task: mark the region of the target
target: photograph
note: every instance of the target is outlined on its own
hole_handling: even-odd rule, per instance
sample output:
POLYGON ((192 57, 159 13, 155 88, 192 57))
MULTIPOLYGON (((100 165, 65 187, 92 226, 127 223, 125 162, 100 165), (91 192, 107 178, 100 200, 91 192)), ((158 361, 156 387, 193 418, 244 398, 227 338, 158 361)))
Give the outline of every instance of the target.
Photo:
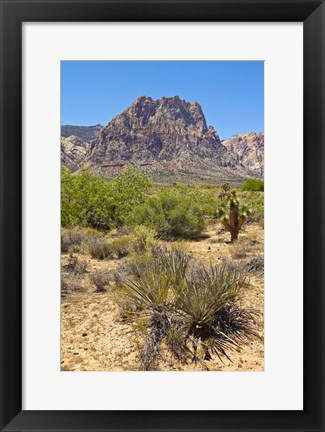
POLYGON ((92 61, 61 60, 60 82, 61 206, 61 371, 170 371, 264 372, 264 61, 213 61, 92 61))

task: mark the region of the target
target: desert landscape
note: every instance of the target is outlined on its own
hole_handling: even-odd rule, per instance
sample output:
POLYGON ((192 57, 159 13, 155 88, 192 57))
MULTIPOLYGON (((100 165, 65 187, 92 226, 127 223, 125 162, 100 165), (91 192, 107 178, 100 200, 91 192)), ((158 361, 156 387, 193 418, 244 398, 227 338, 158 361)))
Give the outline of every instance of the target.
MULTIPOLYGON (((62 254, 62 262, 63 270, 74 258, 84 272, 81 276, 76 276, 77 285, 70 284, 63 294, 61 309, 61 370, 118 370, 127 371, 144 370, 141 355, 145 341, 145 334, 141 334, 132 326, 132 320, 125 319, 124 312, 119 301, 119 292, 115 285, 115 276, 127 263, 129 256, 107 260, 94 259, 87 253, 81 253, 77 243, 68 247, 79 252, 62 254), (90 275, 100 271, 109 273, 104 292, 98 291, 90 275)), ((256 309, 259 313, 255 318, 257 336, 252 338, 241 348, 230 353, 230 360, 224 357, 222 361, 217 357, 209 361, 203 360, 194 364, 188 359, 187 364, 177 361, 163 345, 154 370, 170 371, 175 370, 259 371, 264 370, 264 325, 263 320, 264 298, 264 240, 264 230, 260 223, 253 223, 248 225, 243 233, 238 248, 233 249, 233 245, 229 241, 229 236, 219 224, 208 227, 204 238, 196 241, 185 241, 180 244, 171 244, 172 248, 179 248, 206 265, 214 264, 218 265, 229 264, 245 274, 246 282, 242 303, 244 307, 256 309)), ((107 238, 110 242, 118 238, 117 234, 107 238)), ((64 237, 70 234, 63 232, 64 237)))
POLYGON ((105 125, 85 126, 61 125, 61 371, 264 371, 264 132, 240 132, 223 141, 214 126, 209 125, 199 101, 188 101, 177 95, 157 98, 141 95, 105 125))

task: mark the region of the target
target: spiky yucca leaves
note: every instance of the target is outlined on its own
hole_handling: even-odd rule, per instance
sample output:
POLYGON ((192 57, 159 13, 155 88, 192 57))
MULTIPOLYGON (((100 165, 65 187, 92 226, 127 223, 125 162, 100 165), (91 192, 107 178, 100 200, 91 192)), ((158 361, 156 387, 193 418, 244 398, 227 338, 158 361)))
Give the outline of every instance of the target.
POLYGON ((173 307, 174 289, 179 289, 182 285, 190 257, 179 250, 170 251, 161 249, 155 251, 155 257, 146 265, 139 266, 134 263, 131 268, 133 277, 127 278, 122 282, 121 286, 123 293, 123 298, 133 306, 133 315, 138 318, 145 320, 146 330, 144 341, 144 347, 141 357, 142 364, 144 370, 153 370, 159 355, 161 344, 164 340, 176 357, 184 359, 184 352, 186 351, 175 335, 175 329, 179 327, 179 318, 173 307))
POLYGON ((246 282, 244 276, 223 267, 211 266, 207 268, 194 262, 189 266, 191 258, 181 254, 162 250, 146 265, 139 268, 135 268, 132 276, 127 277, 120 282, 121 298, 132 306, 131 314, 135 323, 142 323, 134 329, 141 328, 144 333, 144 347, 141 357, 143 368, 147 370, 154 370, 159 356, 162 342, 177 359, 185 364, 190 357, 194 361, 211 359, 213 354, 217 355, 222 361, 222 356, 229 358, 229 351, 238 350, 248 337, 254 334, 254 311, 245 310, 239 306, 243 293, 242 289, 246 282))
POLYGON ((138 277, 131 279, 126 279, 122 286, 125 298, 134 303, 139 308, 144 310, 147 309, 151 309, 167 304, 167 300, 170 286, 170 277, 165 273, 160 272, 158 263, 154 261, 147 267, 145 269, 139 270, 138 277))
POLYGON ((144 370, 153 370, 159 356, 160 346, 162 341, 166 336, 173 321, 171 308, 169 302, 169 297, 171 281, 170 277, 166 272, 162 272, 158 261, 154 261, 146 269, 141 269, 135 278, 126 280, 122 287, 124 290, 124 297, 132 304, 135 309, 134 316, 145 321, 146 331, 144 341, 144 348, 141 357, 142 364, 144 370))
POLYGON ((237 194, 235 190, 228 190, 223 193, 219 196, 223 199, 223 205, 218 208, 217 215, 218 217, 226 229, 230 232, 231 236, 231 242, 232 242, 238 239, 238 235, 249 213, 249 210, 247 206, 243 205, 240 206, 239 200, 237 194))
POLYGON ((145 337, 144 349, 141 355, 141 359, 144 370, 154 370, 157 360, 159 357, 160 348, 162 341, 168 333, 172 324, 172 315, 171 311, 169 307, 165 305, 161 305, 153 308, 149 312, 148 320, 147 323, 147 331, 145 337))
POLYGON ((244 277, 228 270, 223 267, 210 266, 209 270, 202 267, 196 272, 194 277, 187 279, 184 289, 179 293, 176 306, 178 313, 182 316, 183 330, 182 335, 186 344, 186 340, 192 341, 193 349, 193 360, 195 361, 202 357, 205 359, 210 359, 212 353, 216 354, 222 361, 221 356, 222 355, 230 359, 226 351, 240 348, 237 342, 245 340, 244 333, 251 334, 251 328, 253 323, 244 319, 248 317, 247 312, 237 306, 242 294, 242 289, 245 283, 244 277))
POLYGON ((184 282, 187 268, 191 259, 189 255, 178 249, 170 250, 163 250, 161 249, 156 252, 155 258, 161 273, 166 273, 170 279, 171 285, 175 288, 180 288, 184 282))

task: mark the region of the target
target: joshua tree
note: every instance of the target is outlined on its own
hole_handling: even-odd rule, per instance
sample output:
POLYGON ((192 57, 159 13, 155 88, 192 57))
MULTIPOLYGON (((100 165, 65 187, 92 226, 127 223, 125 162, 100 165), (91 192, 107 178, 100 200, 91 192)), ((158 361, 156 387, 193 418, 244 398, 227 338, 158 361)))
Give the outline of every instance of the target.
POLYGON ((238 235, 244 223, 249 212, 248 208, 245 206, 240 206, 239 200, 237 194, 235 190, 230 190, 226 187, 227 183, 223 188, 224 191, 218 196, 224 200, 224 204, 219 208, 217 213, 218 217, 226 229, 230 232, 231 236, 231 242, 232 242, 238 239, 238 235))

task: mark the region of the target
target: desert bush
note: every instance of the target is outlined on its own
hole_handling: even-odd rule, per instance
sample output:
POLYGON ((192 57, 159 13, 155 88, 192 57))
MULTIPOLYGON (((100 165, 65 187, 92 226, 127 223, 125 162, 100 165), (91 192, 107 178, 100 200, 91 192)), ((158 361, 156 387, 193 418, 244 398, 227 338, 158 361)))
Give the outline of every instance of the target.
POLYGON ((99 238, 101 235, 97 230, 89 228, 76 227, 74 228, 61 228, 61 253, 83 253, 87 252, 89 244, 94 238, 99 238))
POLYGON ((247 223, 257 223, 264 228, 264 192, 249 192, 243 194, 241 199, 243 204, 249 208, 250 212, 247 219, 247 223))
POLYGON ((241 199, 244 205, 245 205, 250 208, 251 212, 254 213, 264 213, 264 193, 262 192, 248 192, 243 194, 242 193, 241 199))
POLYGON ((130 167, 113 179, 109 180, 103 176, 92 174, 90 171, 84 170, 78 174, 72 174, 66 167, 62 167, 61 174, 61 220, 62 226, 89 226, 104 231, 123 225, 134 206, 143 200, 146 188, 150 183, 147 177, 142 173, 130 167))
POLYGON ((132 251, 136 253, 143 253, 149 250, 154 247, 157 243, 156 237, 156 233, 154 229, 147 227, 143 225, 135 226, 129 240, 129 246, 132 251))
POLYGON ((145 265, 133 271, 132 276, 125 277, 119 284, 119 300, 127 305, 128 317, 133 316, 135 321, 141 320, 144 338, 144 346, 141 356, 142 365, 145 370, 155 369, 157 360, 160 355, 160 346, 164 342, 174 356, 183 362, 187 362, 191 357, 193 361, 208 360, 214 355, 229 358, 229 351, 240 348, 240 343, 246 343, 250 336, 256 335, 254 316, 256 311, 243 309, 240 305, 246 280, 242 274, 230 270, 224 267, 211 266, 207 268, 199 264, 191 265, 192 259, 181 252, 162 250, 145 265))
POLYGON ((114 251, 112 245, 112 243, 102 238, 97 238, 92 241, 89 246, 89 251, 91 255, 91 257, 100 260, 110 259, 114 257, 114 251))
POLYGON ((247 224, 257 224, 262 228, 264 229, 264 213, 256 212, 252 212, 252 213, 248 215, 247 222, 247 224))
POLYGON ((132 214, 132 224, 141 224, 151 228, 155 229, 159 237, 167 240, 179 238, 187 239, 198 238, 202 233, 205 227, 204 211, 208 212, 209 205, 198 202, 194 193, 189 193, 182 189, 178 188, 170 188, 162 191, 156 196, 148 197, 146 201, 141 205, 135 208, 132 214))
POLYGON ((241 188, 242 191, 257 191, 264 192, 264 181, 257 179, 253 179, 253 178, 245 181, 245 182, 241 188))
POLYGON ((107 269, 100 269, 102 270, 97 270, 93 271, 90 275, 90 279, 92 283, 96 286, 96 290, 99 292, 103 292, 106 291, 106 287, 109 285, 112 280, 112 273, 107 269))
POLYGON ((65 269, 61 267, 61 297, 65 297, 72 293, 76 291, 83 291, 84 287, 80 278, 80 276, 76 275, 73 273, 69 271, 65 271, 65 269))
POLYGON ((129 251, 130 245, 130 239, 128 236, 124 236, 119 238, 114 239, 111 245, 112 247, 113 252, 117 255, 118 258, 121 258, 127 255, 129 251))
POLYGON ((81 259, 76 256, 72 254, 71 254, 69 258, 69 262, 68 263, 64 268, 65 271, 74 273, 76 275, 80 275, 84 274, 87 270, 88 264, 86 260, 81 259))
POLYGON ((264 257, 262 256, 258 256, 254 257, 245 264, 245 271, 249 272, 264 272, 264 257))

